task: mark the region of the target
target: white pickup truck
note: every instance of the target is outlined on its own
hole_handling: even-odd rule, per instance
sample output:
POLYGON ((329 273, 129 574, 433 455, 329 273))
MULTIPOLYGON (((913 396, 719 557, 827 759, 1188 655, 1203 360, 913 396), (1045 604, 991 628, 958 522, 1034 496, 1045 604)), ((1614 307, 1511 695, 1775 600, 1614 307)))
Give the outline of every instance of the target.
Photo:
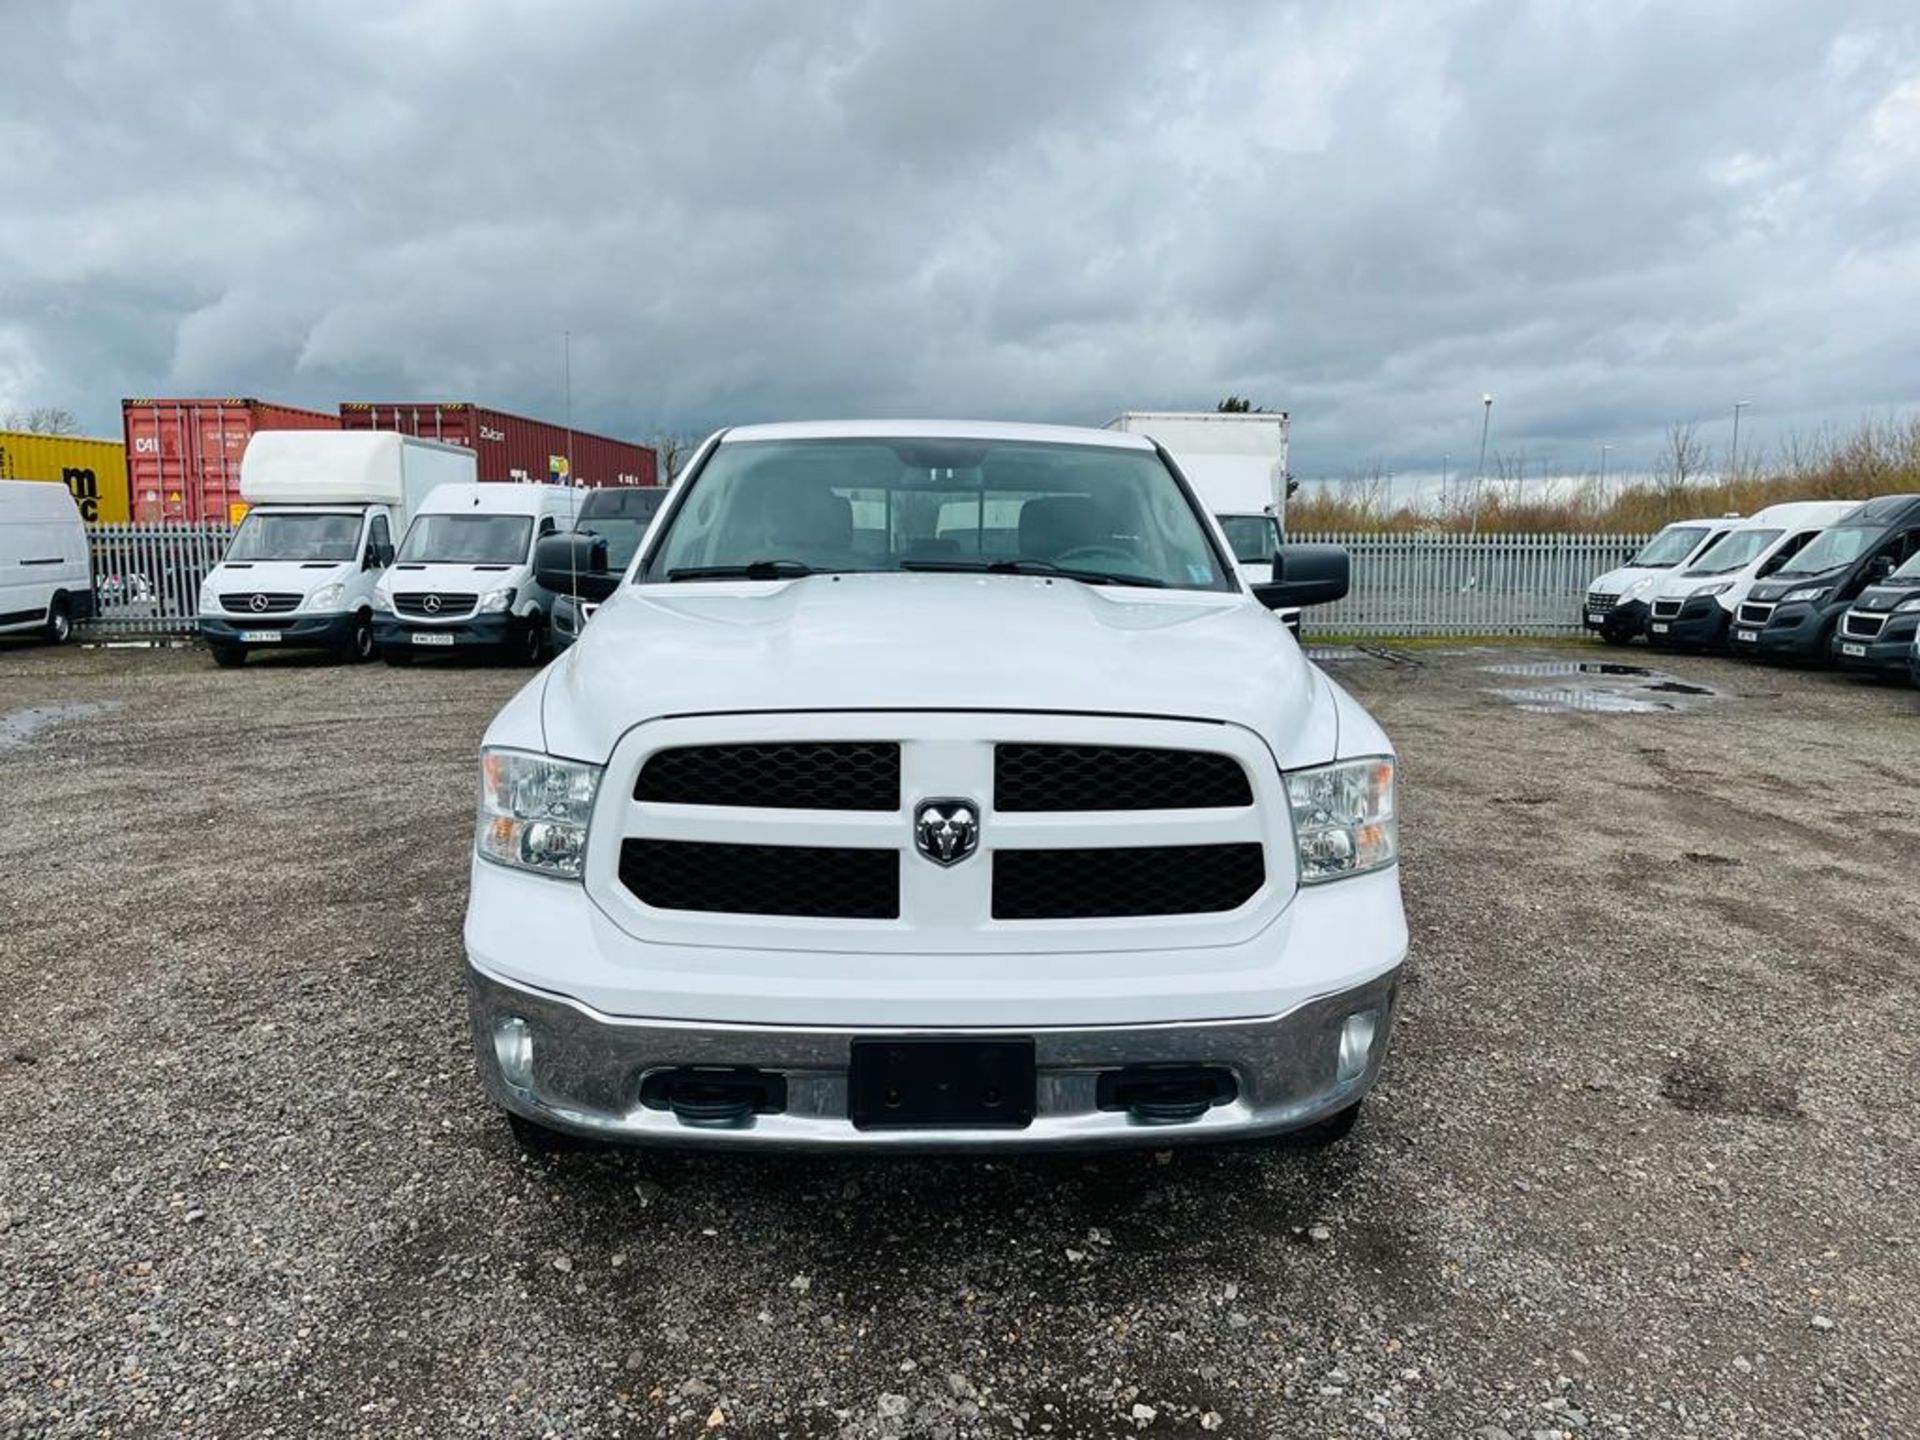
POLYGON ((967 423, 869 422, 735 428, 706 441, 624 574, 606 569, 604 538, 562 534, 540 543, 535 566, 545 587, 603 603, 578 642, 509 701, 486 731, 465 937, 473 1033, 484 1084, 529 1146, 567 1137, 712 1146, 973 1148, 1169 1144, 1296 1132, 1322 1142, 1346 1133, 1384 1058, 1407 941, 1398 879, 1394 757, 1387 737, 1358 703, 1308 661, 1273 610, 1339 598, 1349 583, 1346 552, 1323 546, 1284 546, 1272 581, 1250 588, 1236 572, 1220 529, 1152 440, 1112 431, 967 423))

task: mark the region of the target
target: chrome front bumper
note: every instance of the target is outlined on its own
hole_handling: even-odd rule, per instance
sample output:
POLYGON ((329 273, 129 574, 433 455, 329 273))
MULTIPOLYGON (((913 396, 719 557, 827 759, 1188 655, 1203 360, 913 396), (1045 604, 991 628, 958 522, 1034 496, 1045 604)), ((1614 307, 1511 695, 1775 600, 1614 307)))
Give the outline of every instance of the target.
POLYGON ((469 966, 470 1012, 479 1067, 488 1092, 501 1107, 557 1130, 612 1141, 683 1146, 814 1149, 838 1148, 979 1150, 1148 1146, 1230 1140, 1282 1133, 1330 1116, 1356 1102, 1371 1088, 1386 1053, 1400 977, 1398 965, 1359 986, 1310 1000, 1281 1015, 1261 1018, 1110 1028, 856 1030, 663 1022, 607 1016, 563 997, 509 984, 469 966), (853 1039, 927 1034, 962 1039, 1027 1034, 1035 1040, 1038 1080, 1035 1119, 1023 1129, 856 1128, 848 1117, 848 1067, 853 1039), (692 1066, 750 1067, 786 1077, 786 1108, 726 1125, 693 1124, 640 1102, 641 1084, 650 1073, 692 1066), (1237 1080, 1238 1095, 1191 1120, 1154 1123, 1096 1105, 1100 1072, 1146 1064, 1204 1065, 1228 1068, 1237 1080), (1372 1042, 1358 1071, 1343 1079, 1338 1073, 1341 1031, 1350 1015, 1371 1010, 1377 1015, 1372 1042), (513 1033, 531 1039, 531 1063, 517 1064, 513 1033))

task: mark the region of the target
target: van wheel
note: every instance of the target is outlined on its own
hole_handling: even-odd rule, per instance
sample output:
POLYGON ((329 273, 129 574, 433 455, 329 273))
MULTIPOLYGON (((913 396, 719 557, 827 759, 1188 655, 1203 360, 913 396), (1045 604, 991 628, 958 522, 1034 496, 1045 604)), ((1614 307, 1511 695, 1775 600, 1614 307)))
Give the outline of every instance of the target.
POLYGON ((371 616, 365 612, 356 613, 345 651, 345 658, 354 663, 363 663, 373 660, 375 653, 375 644, 371 616))
POLYGON ((1602 630, 1600 633, 1603 640, 1608 646, 1618 647, 1628 645, 1632 637, 1629 633, 1615 630, 1602 630))
POLYGON ((1316 1123, 1288 1133, 1282 1137, 1283 1143, 1291 1147, 1305 1149, 1319 1149, 1327 1147, 1345 1138, 1353 1130, 1364 1102, 1357 1101, 1345 1109, 1316 1123))
POLYGON ((52 644, 63 644, 72 638, 73 629, 69 602, 65 595, 56 595, 49 606, 43 633, 45 639, 52 644))
POLYGON ((411 665, 415 657, 408 651, 404 650, 388 649, 381 652, 382 658, 387 665, 393 667, 405 667, 411 665))
POLYGON ((539 665, 545 658, 547 634, 544 618, 536 612, 529 616, 520 637, 517 658, 520 662, 529 665, 539 665))
POLYGON ((218 668, 237 668, 243 665, 245 660, 245 652, 240 648, 222 645, 209 647, 211 657, 218 668))

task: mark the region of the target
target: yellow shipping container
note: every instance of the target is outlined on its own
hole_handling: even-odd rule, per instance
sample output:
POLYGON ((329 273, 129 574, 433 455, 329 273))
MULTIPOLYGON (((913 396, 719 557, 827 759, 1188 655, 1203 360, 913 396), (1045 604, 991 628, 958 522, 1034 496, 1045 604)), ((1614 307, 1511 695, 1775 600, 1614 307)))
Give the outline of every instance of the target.
POLYGON ((67 484, 87 522, 127 523, 130 519, 129 488, 123 442, 115 440, 0 430, 0 479, 47 481, 67 484))

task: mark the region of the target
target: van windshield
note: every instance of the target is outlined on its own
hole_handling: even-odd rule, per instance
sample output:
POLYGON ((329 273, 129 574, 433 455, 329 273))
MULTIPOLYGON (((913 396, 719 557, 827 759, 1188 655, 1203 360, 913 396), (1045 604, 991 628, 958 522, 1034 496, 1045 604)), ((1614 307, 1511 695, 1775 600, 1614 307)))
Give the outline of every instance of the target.
POLYGON ((1241 514, 1217 516, 1235 559, 1241 563, 1267 563, 1273 560, 1280 541, 1279 528, 1274 516, 1241 514))
POLYGON ((304 562, 353 560, 357 552, 362 516, 351 513, 295 512, 266 512, 258 510, 249 512, 243 519, 224 557, 226 561, 287 561, 304 562))
POLYGON ((533 520, 529 516, 505 514, 435 513, 417 515, 409 528, 396 560, 401 563, 515 564, 526 561, 533 520))
POLYGON ((1881 533, 1878 527, 1854 526, 1838 526, 1822 532, 1775 574, 1781 576, 1816 574, 1847 565, 1864 553, 1881 533))
POLYGON ((1686 573, 1692 575, 1718 575, 1740 570, 1759 558, 1784 533, 1776 529, 1741 529, 1729 532, 1707 549, 1686 573))
POLYGON ((1188 495, 1152 450, 1007 439, 942 438, 850 438, 722 443, 694 478, 640 578, 651 581, 776 577, 773 572, 944 570, 1060 574, 1088 583, 1227 590, 1236 588, 1188 495))
POLYGON ((1703 526, 1671 526, 1663 530, 1645 545, 1627 562, 1630 567, 1649 568, 1669 568, 1685 560, 1708 531, 1703 526))

